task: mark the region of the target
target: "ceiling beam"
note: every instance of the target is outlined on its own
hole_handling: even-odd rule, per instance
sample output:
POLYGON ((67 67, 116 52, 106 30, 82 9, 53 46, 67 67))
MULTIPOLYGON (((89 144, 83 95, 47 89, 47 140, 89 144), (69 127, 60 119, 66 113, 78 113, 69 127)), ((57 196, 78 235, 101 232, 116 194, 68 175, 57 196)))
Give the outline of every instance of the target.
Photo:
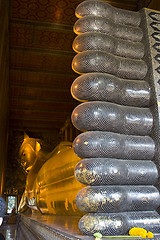
POLYGON ((73 32, 73 26, 69 25, 59 24, 51 22, 36 21, 24 19, 19 19, 11 18, 10 20, 10 24, 12 27, 12 24, 20 24, 26 26, 31 26, 35 28, 35 27, 40 28, 46 28, 44 29, 48 28, 50 30, 62 31, 73 32))
POLYGON ((13 85, 15 86, 10 86, 10 97, 15 96, 13 97, 22 98, 34 99, 39 100, 44 99, 48 100, 65 101, 72 101, 73 99, 70 93, 71 92, 65 91, 67 90, 62 91, 58 91, 53 89, 47 89, 36 87, 21 86, 17 86, 13 85))
POLYGON ((66 112, 66 113, 74 108, 77 104, 76 100, 71 102, 67 101, 68 102, 56 101, 48 101, 43 99, 41 100, 17 98, 14 97, 9 100, 9 108, 12 109, 28 109, 32 110, 36 109, 42 111, 47 110, 45 111, 62 112, 66 112))
POLYGON ((61 121, 63 122, 70 114, 69 112, 65 112, 63 111, 59 112, 53 111, 55 112, 50 111, 46 111, 42 110, 41 111, 36 109, 32 110, 24 109, 10 109, 9 113, 11 117, 11 119, 16 119, 33 120, 38 120, 45 121, 45 122, 49 121, 51 122, 56 120, 57 121, 61 121))
POLYGON ((61 76, 66 76, 70 78, 71 77, 75 76, 75 77, 80 75, 74 72, 74 71, 67 73, 64 71, 65 72, 53 70, 44 70, 40 69, 28 68, 21 68, 15 67, 17 68, 10 68, 10 72, 12 75, 12 72, 17 71, 15 72, 20 72, 21 74, 21 72, 25 74, 28 72, 38 73, 49 74, 61 76))
POLYGON ((44 84, 44 85, 40 83, 41 84, 37 83, 37 84, 33 82, 32 83, 28 82, 29 83, 20 83, 10 84, 10 87, 11 89, 15 87, 18 89, 18 87, 21 87, 29 89, 30 88, 34 88, 32 89, 36 88, 40 90, 41 89, 49 91, 57 92, 57 91, 59 92, 63 92, 70 93, 69 89, 70 91, 69 87, 65 88, 63 86, 59 86, 59 88, 57 88, 54 84, 48 85, 50 84, 44 84))
POLYGON ((62 74, 62 72, 44 71, 41 70, 37 71, 33 69, 33 71, 29 69, 11 69, 10 72, 10 84, 13 85, 24 85, 35 86, 33 85, 47 87, 51 88, 62 89, 66 89, 70 91, 70 88, 72 83, 78 75, 73 73, 67 74, 64 71, 62 74))
POLYGON ((14 51, 25 52, 23 53, 27 52, 31 52, 50 55, 56 56, 58 55, 63 56, 70 56, 74 57, 76 53, 73 50, 71 51, 56 50, 50 49, 37 48, 25 47, 19 46, 15 46, 10 48, 11 52, 14 51))
POLYGON ((12 119, 11 118, 9 122, 9 126, 12 130, 27 131, 31 131, 42 132, 47 131, 45 132, 55 131, 59 131, 62 126, 63 126, 64 122, 58 121, 47 121, 45 122, 37 119, 35 120, 17 119, 18 120, 12 119))
POLYGON ((73 58, 73 54, 68 55, 66 54, 62 55, 58 54, 55 51, 54 53, 41 51, 34 51, 30 49, 25 50, 21 48, 17 48, 19 49, 11 49, 10 52, 10 67, 11 69, 20 68, 24 69, 22 68, 37 69, 35 70, 40 69, 46 71, 52 71, 54 70, 59 72, 72 73, 73 71, 71 67, 71 65, 73 58))

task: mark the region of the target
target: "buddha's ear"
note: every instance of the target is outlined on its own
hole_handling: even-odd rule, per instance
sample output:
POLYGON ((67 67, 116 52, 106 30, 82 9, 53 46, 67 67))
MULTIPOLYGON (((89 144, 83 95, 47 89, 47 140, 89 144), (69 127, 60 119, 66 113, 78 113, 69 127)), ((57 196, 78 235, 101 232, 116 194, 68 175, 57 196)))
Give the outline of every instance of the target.
POLYGON ((36 141, 36 149, 35 149, 38 153, 40 151, 41 147, 40 143, 36 141))
POLYGON ((28 139, 29 137, 26 133, 25 131, 24 133, 24 140, 28 139))

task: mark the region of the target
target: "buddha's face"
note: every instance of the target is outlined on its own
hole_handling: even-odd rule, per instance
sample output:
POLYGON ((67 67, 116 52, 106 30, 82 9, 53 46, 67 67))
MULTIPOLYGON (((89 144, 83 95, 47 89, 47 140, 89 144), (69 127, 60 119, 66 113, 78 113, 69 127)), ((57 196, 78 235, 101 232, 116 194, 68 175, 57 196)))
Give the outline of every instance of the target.
POLYGON ((35 150, 36 142, 32 140, 34 139, 26 139, 28 140, 24 140, 20 149, 20 162, 23 167, 25 171, 29 171, 32 167, 36 159, 36 152, 35 150))

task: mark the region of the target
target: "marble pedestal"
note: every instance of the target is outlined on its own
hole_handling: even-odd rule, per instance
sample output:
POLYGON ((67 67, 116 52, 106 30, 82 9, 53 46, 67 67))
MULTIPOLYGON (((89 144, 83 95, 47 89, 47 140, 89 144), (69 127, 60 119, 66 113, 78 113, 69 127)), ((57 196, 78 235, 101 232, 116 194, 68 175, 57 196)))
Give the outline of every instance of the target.
MULTIPOLYGON (((95 238, 91 236, 85 236, 80 233, 78 229, 78 222, 80 218, 81 217, 73 216, 59 216, 45 215, 37 214, 32 214, 24 215, 19 215, 18 223, 17 225, 18 227, 16 236, 16 240, 94 240, 95 238)), ((110 238, 103 238, 103 240, 128 240, 132 238, 128 238, 119 237, 121 238, 112 237, 110 238)), ((153 239, 158 240, 160 239, 160 235, 156 235, 153 239)), ((138 238, 133 238, 131 239, 134 240, 138 238)))

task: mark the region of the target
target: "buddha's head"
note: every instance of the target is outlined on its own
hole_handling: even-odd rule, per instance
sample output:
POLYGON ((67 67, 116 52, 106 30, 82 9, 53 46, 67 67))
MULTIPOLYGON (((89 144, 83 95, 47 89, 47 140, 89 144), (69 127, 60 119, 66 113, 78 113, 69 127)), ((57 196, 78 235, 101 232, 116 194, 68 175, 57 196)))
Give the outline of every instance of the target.
POLYGON ((23 167, 23 169, 27 172, 31 169, 37 159, 38 154, 41 148, 40 144, 37 139, 31 138, 26 134, 24 136, 24 140, 20 148, 19 154, 20 158, 20 163, 23 167))

